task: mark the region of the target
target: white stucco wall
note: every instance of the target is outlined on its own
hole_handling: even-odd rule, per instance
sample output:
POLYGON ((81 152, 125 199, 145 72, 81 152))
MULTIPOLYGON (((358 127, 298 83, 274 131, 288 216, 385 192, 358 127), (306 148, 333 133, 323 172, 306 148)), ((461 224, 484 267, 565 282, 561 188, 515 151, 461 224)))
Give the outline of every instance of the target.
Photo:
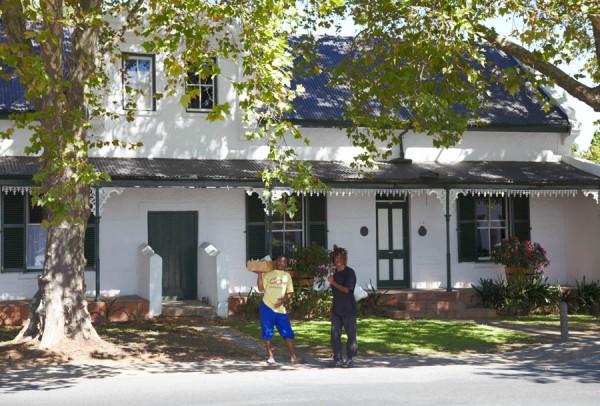
POLYGON ((245 269, 245 219, 244 190, 209 189, 147 189, 128 189, 122 194, 111 197, 105 205, 100 224, 100 254, 103 259, 101 266, 101 290, 119 289, 121 294, 135 294, 135 274, 137 249, 142 243, 146 243, 148 238, 147 219, 149 211, 196 211, 198 215, 198 243, 208 242, 220 250, 230 267, 230 285, 232 289, 255 282, 255 277, 245 269))
POLYGON ((365 288, 371 281, 375 286, 377 281, 376 264, 376 221, 375 196, 358 196, 354 197, 334 196, 327 198, 328 231, 328 243, 330 250, 335 244, 348 250, 348 266, 355 270, 358 284, 365 288), (368 234, 364 237, 360 233, 361 226, 367 226, 368 234))

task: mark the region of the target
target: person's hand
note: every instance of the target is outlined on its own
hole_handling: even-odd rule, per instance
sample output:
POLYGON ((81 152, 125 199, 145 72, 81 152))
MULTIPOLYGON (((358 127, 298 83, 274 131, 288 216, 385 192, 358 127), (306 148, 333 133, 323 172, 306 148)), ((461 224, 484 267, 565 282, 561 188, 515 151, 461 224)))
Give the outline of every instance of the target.
POLYGON ((330 274, 327 280, 329 281, 327 282, 331 285, 333 285, 334 279, 333 274, 330 274))
POLYGON ((285 297, 281 297, 275 302, 274 306, 277 308, 281 306, 285 303, 285 297))

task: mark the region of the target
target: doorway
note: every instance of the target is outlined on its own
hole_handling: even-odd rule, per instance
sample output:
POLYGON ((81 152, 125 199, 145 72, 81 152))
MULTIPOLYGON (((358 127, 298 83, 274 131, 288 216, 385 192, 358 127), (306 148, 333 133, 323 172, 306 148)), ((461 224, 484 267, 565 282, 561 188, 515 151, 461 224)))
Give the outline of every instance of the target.
POLYGON ((190 300, 197 299, 197 255, 198 217, 197 212, 148 212, 148 243, 157 254, 161 256, 163 263, 162 288, 163 299, 190 300))
POLYGON ((408 207, 408 202, 406 200, 378 200, 376 204, 377 238, 377 286, 384 288, 406 288, 410 287, 409 250, 408 207))

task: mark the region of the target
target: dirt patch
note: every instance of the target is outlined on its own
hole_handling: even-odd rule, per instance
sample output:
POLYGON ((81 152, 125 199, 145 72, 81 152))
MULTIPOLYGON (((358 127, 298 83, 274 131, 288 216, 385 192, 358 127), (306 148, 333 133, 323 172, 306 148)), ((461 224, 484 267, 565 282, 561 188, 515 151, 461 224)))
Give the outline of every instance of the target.
MULTIPOLYGON (((219 326, 220 322, 191 317, 183 317, 165 318, 161 317, 151 321, 102 324, 95 327, 103 341, 81 341, 65 340, 51 350, 40 349, 36 344, 24 343, 0 342, 0 368, 6 368, 10 362, 13 368, 20 369, 53 365, 76 364, 91 364, 118 365, 163 362, 184 362, 217 361, 261 358, 255 352, 229 338, 219 334, 208 326, 219 326)), ((15 337, 19 330, 15 329, 11 331, 15 337)), ((255 340, 253 337, 244 337, 249 340, 255 340)), ((261 341, 256 339, 257 345, 261 345, 261 341)))

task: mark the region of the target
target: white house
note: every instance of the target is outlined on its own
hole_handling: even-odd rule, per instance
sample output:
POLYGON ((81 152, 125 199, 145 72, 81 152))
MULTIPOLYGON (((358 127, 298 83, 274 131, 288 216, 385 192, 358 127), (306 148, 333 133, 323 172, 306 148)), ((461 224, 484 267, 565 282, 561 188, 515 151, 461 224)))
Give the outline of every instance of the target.
MULTIPOLYGON (((256 282, 256 275, 246 270, 246 259, 277 253, 292 242, 309 244, 313 241, 331 248, 334 243, 349 250, 349 265, 354 268, 361 286, 371 283, 378 288, 455 289, 503 274, 503 268, 489 261, 490 248, 502 238, 513 234, 539 242, 546 250, 552 262, 545 272, 549 280, 571 285, 582 278, 600 279, 600 208, 598 200, 600 173, 596 165, 569 156, 574 137, 567 107, 554 108, 547 114, 525 89, 513 98, 499 88, 492 88, 494 106, 486 116, 490 126, 470 129, 458 145, 444 150, 433 148, 427 135, 407 133, 402 148, 368 178, 349 167, 357 151, 337 126, 342 120, 344 89, 324 87, 327 75, 302 79, 307 92, 296 100, 292 118, 311 139, 311 146, 295 145, 301 158, 313 161, 316 172, 333 188, 328 192, 303 193, 300 215, 294 219, 273 216, 272 240, 268 236, 269 218, 257 193, 263 187, 255 173, 266 165, 267 147, 259 142, 246 140, 230 79, 241 76, 233 61, 218 60, 224 74, 211 80, 188 84, 203 87, 203 97, 183 108, 175 98, 140 100, 135 122, 127 123, 121 98, 123 82, 118 66, 111 67, 115 106, 122 119, 95 123, 95 132, 105 139, 121 139, 144 144, 135 150, 108 148, 93 152, 92 163, 112 176, 113 181, 93 191, 94 218, 90 221, 86 252, 89 268, 86 274, 88 296, 149 295, 147 268, 142 251, 162 257, 162 296, 187 299, 208 298, 220 316, 227 315, 227 296, 249 291, 256 282), (223 122, 207 122, 206 112, 225 99, 233 105, 232 114, 223 122)), ((0 300, 30 299, 37 289, 36 278, 43 264, 44 232, 39 228, 40 214, 26 205, 37 160, 23 153, 29 135, 18 130, 12 140, 0 140, 1 232, 0 300)), ((141 87, 159 90, 164 86, 161 57, 145 54, 134 43, 124 50, 130 54, 124 66, 141 87)), ((0 111, 7 113, 23 107, 22 90, 16 79, 0 82, 0 111)), ((334 59, 343 57, 343 40, 324 37, 321 52, 334 59)), ((517 64, 512 58, 490 48, 486 54, 494 63, 517 64)), ((0 129, 9 126, 8 120, 0 118, 0 129)))

